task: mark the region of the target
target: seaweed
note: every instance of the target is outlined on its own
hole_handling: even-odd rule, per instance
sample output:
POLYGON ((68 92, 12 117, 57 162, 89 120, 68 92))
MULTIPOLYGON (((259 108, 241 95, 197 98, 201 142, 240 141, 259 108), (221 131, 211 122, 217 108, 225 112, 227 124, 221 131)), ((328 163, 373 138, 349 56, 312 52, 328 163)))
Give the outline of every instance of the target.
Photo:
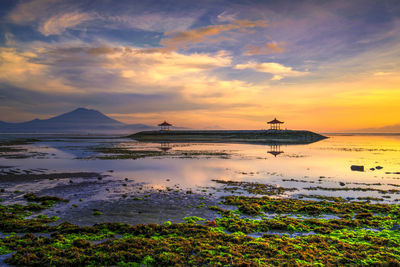
POLYGON ((338 230, 329 234, 321 234, 291 238, 270 234, 265 234, 260 238, 252 238, 239 232, 228 234, 203 225, 189 224, 173 224, 168 226, 152 225, 124 226, 116 227, 127 232, 123 237, 116 239, 107 234, 98 238, 105 238, 99 243, 92 243, 83 235, 59 234, 48 237, 39 237, 29 234, 22 236, 10 236, 2 240, 2 247, 16 252, 6 259, 6 263, 21 266, 64 266, 68 265, 85 266, 108 266, 112 265, 125 266, 180 266, 193 265, 197 266, 210 265, 241 265, 245 266, 272 265, 389 265, 395 266, 400 264, 399 231, 388 231, 376 232, 360 229, 355 231, 345 230, 338 230))
POLYGON ((36 202, 41 202, 42 205, 49 205, 53 204, 57 202, 69 202, 69 200, 65 199, 55 196, 38 196, 34 193, 28 193, 23 196, 27 201, 36 202))
POLYGON ((286 188, 274 185, 269 184, 265 184, 253 182, 233 181, 217 180, 215 179, 211 181, 213 181, 220 184, 224 184, 226 187, 223 189, 226 191, 232 192, 232 193, 236 192, 240 190, 243 190, 251 194, 264 195, 281 195, 288 191, 294 191, 298 189, 294 188, 286 188))
POLYGON ((155 150, 134 150, 126 147, 118 146, 113 147, 94 147, 87 148, 92 151, 100 154, 87 157, 83 159, 98 159, 102 160, 119 159, 138 159, 150 157, 171 157, 188 158, 192 158, 201 156, 210 157, 218 157, 225 158, 229 156, 229 153, 225 152, 213 151, 191 150, 175 150, 167 152, 163 151, 155 150))
MULTIPOLYGON (((162 224, 146 224, 132 225, 121 223, 99 223, 92 226, 79 226, 66 222, 57 225, 49 223, 57 220, 40 214, 35 218, 25 217, 50 207, 35 203, 8 205, 0 205, 0 231, 26 233, 25 235, 11 234, 0 239, 0 254, 11 254, 4 260, 8 264, 19 266, 182 266, 234 265, 247 266, 277 265, 300 266, 323 265, 341 265, 356 266, 375 265, 396 266, 400 265, 400 209, 398 205, 376 204, 361 202, 347 202, 340 198, 328 198, 311 195, 319 201, 286 198, 231 196, 223 197, 222 204, 237 208, 237 210, 227 209, 211 205, 209 209, 218 212, 221 216, 209 221, 195 216, 183 217, 184 223, 172 223, 168 220, 162 224), (328 219, 318 217, 325 214, 330 214, 339 217, 328 219), (51 233, 46 236, 32 233, 51 233), (247 235, 258 233, 258 238, 247 235), (367 229, 380 229, 375 231, 367 229)), ((38 202, 47 201, 55 201, 57 197, 47 196, 40 197, 30 193, 24 199, 38 202)), ((94 209, 94 213, 102 213, 94 209)))
POLYGON ((316 190, 335 191, 364 191, 362 192, 371 191, 375 191, 382 194, 399 194, 400 192, 400 190, 398 189, 386 189, 388 190, 382 189, 373 188, 353 187, 346 187, 334 188, 317 186, 315 187, 307 187, 302 189, 309 190, 316 190))

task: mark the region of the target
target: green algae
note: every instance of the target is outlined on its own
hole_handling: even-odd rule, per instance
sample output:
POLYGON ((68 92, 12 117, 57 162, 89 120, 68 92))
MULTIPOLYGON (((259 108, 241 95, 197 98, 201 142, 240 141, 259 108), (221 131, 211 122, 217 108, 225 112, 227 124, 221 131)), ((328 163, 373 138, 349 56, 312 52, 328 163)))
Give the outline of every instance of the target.
POLYGON ((336 202, 346 202, 346 200, 344 198, 340 197, 325 196, 319 195, 307 195, 301 194, 297 196, 300 199, 304 198, 308 198, 324 200, 336 202))
POLYGON ((186 223, 193 224, 200 221, 204 221, 205 219, 195 216, 187 216, 189 217, 184 217, 183 219, 186 223))
POLYGON ((294 188, 286 188, 268 184, 265 184, 253 182, 234 181, 218 180, 215 179, 211 181, 213 181, 220 184, 224 184, 225 186, 222 190, 227 191, 234 193, 238 191, 245 191, 250 194, 263 195, 281 195, 289 191, 294 191, 298 189, 294 188))
POLYGON ((362 202, 348 202, 344 203, 340 202, 319 201, 292 199, 279 199, 267 197, 258 198, 256 197, 234 196, 225 196, 223 202, 224 204, 238 206, 239 211, 251 215, 260 214, 263 212, 286 213, 297 213, 313 215, 326 214, 347 214, 368 212, 383 213, 390 213, 388 212, 399 214, 399 205, 379 204, 373 204, 362 202))
POLYGON ((353 187, 346 187, 334 188, 318 186, 314 186, 316 187, 307 187, 302 189, 309 190, 315 190, 334 191, 363 191, 361 192, 374 191, 383 194, 399 194, 400 192, 400 190, 398 189, 386 189, 388 190, 375 188, 353 187))
POLYGON ((12 251, 7 248, 8 247, 0 246, 0 255, 8 254, 12 252, 12 251))
POLYGON ((325 265, 388 265, 396 266, 400 265, 400 209, 398 205, 376 204, 361 202, 347 202, 342 199, 320 199, 320 201, 265 197, 225 196, 222 201, 224 208, 210 205, 209 209, 221 214, 215 220, 207 221, 200 217, 192 216, 182 218, 186 223, 175 223, 131 225, 120 223, 101 223, 91 226, 79 226, 66 222, 57 225, 49 224, 52 220, 46 216, 41 216, 26 218, 28 214, 36 213, 49 207, 31 202, 26 205, 0 205, 0 229, 4 232, 28 233, 24 235, 12 234, 0 239, 0 254, 11 254, 4 262, 18 266, 174 266, 234 265, 247 266, 280 265, 298 266, 325 265), (36 233, 50 233, 47 235, 32 235, 36 233), (257 239, 248 235, 258 233, 257 239), (324 215, 330 215, 338 218, 325 218, 324 215), (237 207, 236 211, 226 207, 237 207), (5 222, 9 216, 11 221, 5 222), (302 233, 309 235, 298 235, 302 233))
POLYGON ((114 239, 107 239, 97 245, 82 238, 71 239, 61 235, 50 237, 36 237, 30 234, 20 237, 13 236, 4 239, 3 243, 16 251, 6 262, 10 264, 29 266, 37 265, 46 266, 63 266, 68 265, 87 266, 110 265, 133 266, 145 263, 152 266, 213 265, 300 265, 313 265, 317 264, 328 265, 352 265, 379 264, 396 265, 400 264, 398 230, 388 234, 362 230, 352 231, 337 231, 329 235, 315 235, 292 238, 267 234, 260 238, 253 238, 240 233, 229 234, 213 231, 211 227, 200 225, 174 224, 170 226, 149 225, 129 226, 124 230, 132 234, 126 238, 114 239), (159 238, 154 238, 156 233, 159 238))
POLYGON ((150 157, 173 157, 184 158, 207 157, 215 157, 226 158, 231 155, 227 152, 212 151, 200 150, 175 150, 167 152, 158 150, 136 150, 121 146, 117 146, 113 147, 91 147, 87 149, 100 154, 82 158, 85 159, 98 159, 102 160, 119 159, 138 159, 150 157))
POLYGON ((368 197, 357 197, 357 200, 373 201, 384 201, 384 198, 368 197))
POLYGON ((95 152, 103 154, 91 157, 88 159, 100 159, 104 160, 113 159, 138 159, 142 158, 151 157, 161 156, 164 154, 160 151, 148 150, 129 150, 128 148, 118 147, 97 147, 91 149, 95 152))
POLYGON ((60 198, 61 197, 53 196, 38 196, 34 193, 28 193, 23 196, 27 201, 34 202, 41 202, 41 205, 52 205, 58 202, 69 202, 69 200, 60 198))

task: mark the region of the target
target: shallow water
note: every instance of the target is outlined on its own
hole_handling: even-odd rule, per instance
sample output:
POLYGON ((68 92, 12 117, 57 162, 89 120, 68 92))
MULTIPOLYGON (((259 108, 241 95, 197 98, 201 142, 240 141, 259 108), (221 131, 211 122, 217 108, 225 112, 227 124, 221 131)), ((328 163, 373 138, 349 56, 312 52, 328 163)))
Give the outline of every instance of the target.
POLYGON ((84 224, 99 220, 110 221, 121 221, 133 223, 146 222, 158 222, 168 219, 179 221, 183 214, 207 216, 205 209, 200 208, 193 212, 192 206, 212 204, 218 201, 218 197, 227 193, 218 190, 221 186, 211 180, 216 179, 243 181, 254 181, 298 189, 286 194, 296 196, 300 194, 309 195, 341 196, 345 198, 372 197, 382 198, 384 203, 396 203, 400 196, 397 192, 386 193, 376 190, 400 189, 400 174, 394 174, 400 171, 400 136, 348 136, 332 135, 327 139, 307 145, 284 145, 277 147, 266 145, 240 144, 179 143, 175 144, 141 143, 128 139, 118 138, 72 138, 61 136, 33 137, 41 140, 32 144, 19 146, 28 150, 14 153, 28 156, 27 158, 9 158, 13 153, 0 153, 0 173, 49 173, 96 172, 104 177, 99 181, 96 176, 91 178, 37 179, 10 180, 3 176, 0 180, 0 188, 6 188, 8 192, 21 191, 21 193, 11 193, 1 196, 7 202, 19 202, 24 192, 62 195, 72 201, 68 205, 52 211, 72 217, 84 224), (90 149, 97 146, 106 147, 114 146, 137 150, 165 151, 161 156, 135 159, 93 159, 98 153, 90 149), (102 207, 105 214, 102 218, 86 218, 80 209, 90 210, 96 207, 102 207), (353 191, 308 190, 305 188, 318 186, 332 188, 367 188, 367 191, 353 191), (151 201, 132 201, 132 197, 141 197, 150 194, 151 201), (364 172, 350 170, 351 165, 364 165, 364 172), (184 210, 182 198, 186 201, 188 208, 184 210), (74 203, 79 207, 75 209, 70 207, 74 203), (191 190, 194 194, 186 194, 187 190, 191 190), (378 171, 377 166, 384 167, 378 171), (137 219, 138 212, 141 218, 137 219))

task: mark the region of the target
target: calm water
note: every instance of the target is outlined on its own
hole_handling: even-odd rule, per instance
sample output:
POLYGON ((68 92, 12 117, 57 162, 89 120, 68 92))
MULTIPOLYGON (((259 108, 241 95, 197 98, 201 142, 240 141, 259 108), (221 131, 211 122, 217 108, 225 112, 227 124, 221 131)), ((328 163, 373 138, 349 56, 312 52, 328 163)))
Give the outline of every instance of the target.
MULTIPOLYGON (((127 139, 74 139, 63 137, 45 138, 35 144, 20 146, 31 152, 31 157, 26 159, 0 157, 0 166, 10 166, 0 170, 22 172, 27 169, 34 173, 73 172, 97 172, 108 176, 100 182, 95 179, 76 179, 72 185, 69 178, 55 181, 43 180, 31 181, 27 179, 20 181, 0 180, 0 187, 27 192, 32 191, 46 193, 59 189, 71 199, 84 197, 85 201, 120 201, 122 194, 135 195, 138 184, 154 189, 177 188, 202 193, 205 187, 219 187, 212 179, 219 179, 243 181, 255 181, 299 189, 288 194, 295 196, 302 194, 314 194, 352 198, 361 197, 385 197, 383 202, 395 203, 400 197, 397 193, 384 194, 374 189, 400 189, 400 174, 393 174, 400 171, 400 136, 328 136, 331 138, 307 145, 284 145, 277 147, 266 145, 232 144, 176 144, 140 143, 127 139), (95 146, 113 146, 124 147, 134 150, 158 150, 169 147, 163 156, 150 158, 115 160, 81 159, 97 155, 89 148, 95 146), (178 151, 199 152, 226 152, 228 156, 210 155, 201 155, 182 158, 174 155, 178 151), (316 186, 334 188, 369 188, 366 192, 353 190, 343 191, 309 190, 305 188, 316 186), (351 165, 364 165, 364 172, 350 170, 351 165), (128 184, 124 183, 125 177, 129 180, 128 184), (377 171, 376 166, 384 167, 377 171)), ((208 188, 207 194, 212 191, 214 197, 224 194, 208 188)), ((19 199, 15 197, 9 201, 19 199)), ((124 204, 118 203, 119 207, 124 204)))

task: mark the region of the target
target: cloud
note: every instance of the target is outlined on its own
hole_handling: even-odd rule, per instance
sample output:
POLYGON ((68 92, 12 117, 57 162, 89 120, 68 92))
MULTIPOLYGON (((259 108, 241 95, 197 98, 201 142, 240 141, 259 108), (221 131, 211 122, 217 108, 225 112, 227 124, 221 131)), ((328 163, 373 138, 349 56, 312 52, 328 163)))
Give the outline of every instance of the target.
POLYGON ((79 8, 78 2, 57 0, 33 0, 29 1, 20 1, 15 8, 9 13, 7 17, 10 22, 23 25, 33 25, 41 33, 46 36, 53 35, 59 35, 66 31, 69 28, 75 27, 82 23, 99 18, 94 12, 89 13, 80 11, 79 8))
POLYGON ((69 28, 73 28, 73 27, 85 22, 92 20, 97 17, 92 14, 74 11, 76 12, 71 12, 52 16, 41 24, 39 27, 39 31, 45 36, 54 35, 58 35, 62 33, 69 28))
POLYGON ((15 37, 14 34, 10 33, 11 32, 7 32, 4 34, 5 44, 7 46, 11 46, 11 47, 16 45, 18 43, 15 41, 15 37))
POLYGON ((191 79, 195 82, 198 76, 207 76, 209 72, 217 68, 231 66, 231 58, 226 52, 222 51, 213 54, 197 53, 187 55, 176 52, 161 53, 163 52, 142 53, 142 49, 133 47, 114 46, 102 45, 94 46, 86 44, 53 44, 37 43, 35 48, 22 52, 12 48, 0 48, 0 82, 5 82, 17 87, 35 91, 54 90, 60 92, 66 91, 87 92, 105 92, 111 89, 116 92, 143 93, 153 93, 183 88, 191 79))
POLYGON ((271 80, 280 80, 286 77, 297 77, 302 76, 308 74, 308 72, 302 72, 293 70, 292 67, 287 67, 281 64, 273 62, 261 63, 253 62, 249 62, 245 64, 237 64, 234 69, 251 69, 256 71, 261 72, 269 73, 274 75, 271 80))
POLYGON ((35 52, 30 51, 20 52, 13 48, 8 48, 0 47, 0 82, 9 84, 13 86, 30 89, 36 91, 49 91, 53 90, 58 91, 62 91, 77 92, 77 90, 68 85, 60 77, 56 77, 51 74, 51 68, 46 64, 39 62, 40 60, 35 52))
POLYGON ((108 25, 104 25, 107 27, 120 29, 123 28, 131 28, 140 29, 148 31, 162 32, 171 31, 184 31, 188 29, 195 21, 199 15, 185 16, 171 16, 170 14, 156 13, 149 13, 147 14, 125 15, 111 16, 107 16, 103 17, 103 20, 108 22, 108 25))
POLYGON ((62 2, 62 0, 33 0, 29 1, 20 1, 7 17, 11 22, 19 24, 25 24, 36 21, 41 18, 47 18, 51 13, 55 11, 56 6, 62 2))
MULTIPOLYGON (((126 113, 139 112, 153 112, 185 110, 192 110, 210 107, 196 102, 191 102, 184 98, 179 94, 170 93, 152 94, 138 94, 111 92, 97 93, 99 92, 80 94, 50 92, 35 92, 12 86, 0 83, 0 100, 4 101, 2 107, 7 107, 15 113, 23 111, 34 113, 48 113, 55 114, 74 109, 79 106, 90 106, 105 112, 126 113)), ((13 118, 8 118, 7 121, 13 121, 13 118)))
POLYGON ((234 30, 238 30, 245 31, 252 28, 259 27, 267 27, 268 25, 266 21, 262 20, 253 21, 247 20, 236 20, 231 23, 227 24, 211 25, 197 28, 185 31, 179 31, 169 32, 165 33, 166 37, 161 40, 160 44, 168 48, 174 49, 183 48, 190 44, 199 43, 209 41, 211 37, 215 37, 225 32, 229 32, 234 30))
MULTIPOLYGON (((143 49, 127 46, 98 45, 69 43, 35 43, 36 47, 31 46, 29 51, 19 51, 13 48, 1 48, 0 53, 0 84, 2 88, 19 88, 24 91, 18 96, 6 92, 8 106, 23 105, 26 110, 34 110, 35 99, 49 99, 48 110, 56 110, 60 107, 73 108, 73 103, 81 105, 87 103, 92 106, 105 107, 101 110, 113 110, 113 112, 134 112, 138 114, 150 114, 160 112, 167 113, 175 110, 178 117, 179 110, 185 110, 192 114, 196 110, 223 110, 247 106, 259 91, 264 90, 267 86, 258 86, 251 83, 238 80, 224 80, 215 74, 216 69, 232 66, 231 57, 224 50, 217 53, 202 53, 184 54, 174 51, 166 53, 157 52, 153 53, 142 53, 143 49)), ((21 113, 21 117, 29 118, 21 113)))
POLYGON ((202 13, 198 10, 185 12, 185 14, 178 14, 161 11, 157 12, 140 12, 140 8, 132 9, 132 1, 119 1, 120 9, 117 13, 113 10, 104 9, 104 1, 100 1, 99 5, 94 7, 81 1, 73 0, 66 1, 62 0, 32 0, 30 1, 20 1, 12 11, 8 14, 7 18, 11 23, 33 26, 46 36, 63 33, 67 29, 91 20, 97 20, 93 25, 102 27, 104 29, 114 29, 118 30, 131 29, 140 29, 146 31, 162 32, 175 30, 180 31, 187 30, 196 20, 202 13))
POLYGON ((394 73, 390 72, 377 72, 372 75, 377 76, 386 76, 391 75, 394 73))
MULTIPOLYGON (((179 101, 188 105, 195 103, 208 108, 209 112, 178 112, 174 115, 207 125, 210 117, 216 120, 218 116, 247 127, 250 120, 260 120, 278 111, 286 118, 290 116, 302 127, 307 126, 306 121, 318 118, 318 128, 331 124, 326 118, 338 120, 335 127, 342 126, 341 120, 348 118, 346 125, 351 125, 350 120, 372 120, 371 116, 394 120, 400 116, 398 106, 394 101, 399 99, 399 45, 400 20, 393 13, 394 5, 361 5, 349 1, 314 3, 301 1, 292 4, 290 8, 279 2, 275 4, 259 1, 253 3, 208 1, 196 3, 185 1, 113 1, 105 0, 93 1, 63 0, 20 0, 11 2, 14 7, 4 20, 3 34, 9 32, 3 39, 6 46, 15 48, 0 48, 0 83, 4 85, 3 93, 15 87, 26 89, 26 103, 35 103, 50 102, 55 106, 60 105, 61 99, 31 99, 32 93, 59 94, 69 92, 85 103, 92 104, 99 100, 94 95, 109 93, 101 103, 109 103, 119 96, 128 100, 127 94, 140 100, 142 107, 132 100, 132 112, 138 113, 145 104, 150 105, 143 112, 158 117, 162 110, 157 110, 152 106, 174 109, 179 101), (178 95, 178 99, 165 98, 161 101, 149 101, 147 97, 156 95, 178 95), (312 75, 284 83, 272 81, 305 75, 312 70, 312 75), (376 90, 376 94, 360 99, 360 93, 365 94, 366 88, 376 90), (365 108, 355 116, 347 116, 361 105, 365 108), (354 92, 354 96, 342 95, 331 96, 340 91, 354 92), (238 20, 239 18, 256 19, 268 19, 269 26, 263 21, 238 20), (221 113, 213 113, 214 108, 227 107, 221 113), (196 121, 189 113, 201 114, 196 121), (234 108, 248 103, 250 108, 234 108), (261 56, 276 53, 276 58, 261 56), (388 112, 387 106, 388 100, 393 102, 388 112), (333 112, 340 112, 340 116, 333 116, 333 112), (285 50, 284 42, 291 46, 285 50), (230 53, 216 52, 222 49, 230 53), (358 16, 353 16, 356 9, 358 16), (247 56, 252 56, 250 63, 247 56), (92 97, 84 98, 84 94, 92 97)), ((78 102, 74 99, 63 98, 71 105, 78 102)), ((1 14, 7 14, 9 5, 5 5, 1 14)), ((0 92, 3 103, 5 94, 0 92)), ((116 109, 120 102, 115 102, 116 109)))
MULTIPOLYGON (((124 103, 125 111, 130 109, 128 103, 114 100, 129 95, 139 95, 144 104, 137 104, 138 107, 150 106, 141 111, 136 108, 130 108, 131 112, 147 114, 161 111, 159 107, 163 108, 163 114, 169 110, 209 110, 227 110, 240 107, 248 106, 253 103, 259 93, 269 87, 265 84, 259 85, 235 79, 228 80, 218 76, 218 69, 232 66, 231 56, 224 51, 216 53, 203 53, 183 54, 175 51, 167 52, 142 53, 143 49, 129 46, 117 46, 109 44, 100 45, 71 43, 56 43, 52 44, 39 43, 26 52, 9 49, 10 59, 4 60, 0 59, 2 63, 1 68, 0 83, 6 88, 17 87, 27 91, 26 95, 38 93, 43 93, 53 95, 58 94, 62 97, 55 98, 54 103, 70 107, 69 101, 73 102, 72 98, 63 98, 62 95, 73 95, 80 100, 75 102, 79 103, 86 102, 94 105, 99 102, 113 110, 108 103, 115 103, 114 111, 118 109, 119 103, 124 103), (174 96, 175 97, 156 100, 153 96, 174 96), (100 100, 97 96, 109 94, 109 98, 104 97, 100 100), (94 97, 85 97, 89 95, 94 97)), ((25 102, 28 108, 34 108, 25 102)), ((57 104, 50 107, 56 108, 57 104)), ((136 103, 133 99, 130 103, 136 103)))
POLYGON ((266 43, 266 44, 262 46, 249 45, 245 47, 245 55, 265 55, 270 54, 283 53, 285 50, 284 45, 285 47, 285 43, 283 42, 279 43, 273 42, 266 43))
POLYGON ((236 20, 236 18, 237 14, 235 13, 230 13, 227 11, 223 11, 225 12, 220 13, 217 17, 218 20, 222 22, 231 22, 236 20))

